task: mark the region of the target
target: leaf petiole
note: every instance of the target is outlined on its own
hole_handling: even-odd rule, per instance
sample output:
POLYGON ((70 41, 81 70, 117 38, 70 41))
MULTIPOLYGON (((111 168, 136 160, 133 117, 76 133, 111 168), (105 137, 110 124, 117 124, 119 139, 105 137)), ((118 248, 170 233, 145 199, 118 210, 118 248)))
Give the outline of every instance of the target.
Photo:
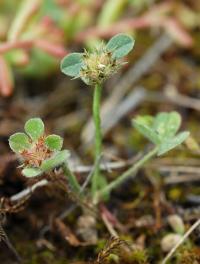
POLYGON ((102 196, 111 191, 119 186, 126 180, 133 175, 148 161, 154 156, 156 155, 158 151, 158 147, 155 147, 149 152, 141 159, 137 162, 120 176, 115 180, 113 181, 104 188, 97 192, 95 198, 95 202, 98 203, 102 196))

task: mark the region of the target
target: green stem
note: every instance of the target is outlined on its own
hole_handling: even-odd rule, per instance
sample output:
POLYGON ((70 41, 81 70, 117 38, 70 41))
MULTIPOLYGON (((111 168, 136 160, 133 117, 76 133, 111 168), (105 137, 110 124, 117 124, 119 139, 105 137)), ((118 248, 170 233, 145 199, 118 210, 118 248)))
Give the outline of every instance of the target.
POLYGON ((158 149, 156 146, 154 149, 153 149, 148 153, 140 160, 137 162, 130 168, 126 171, 120 176, 115 180, 113 181, 104 188, 100 190, 100 191, 96 193, 95 202, 98 202, 100 198, 106 194, 107 193, 118 187, 120 185, 131 176, 137 172, 143 165, 157 153, 158 149))
POLYGON ((102 89, 100 84, 96 84, 95 87, 93 99, 93 117, 95 128, 95 162, 96 166, 94 172, 92 180, 92 192, 93 198, 98 188, 98 184, 99 168, 99 156, 101 155, 102 147, 102 141, 101 128, 100 109, 101 91, 102 89))
POLYGON ((64 163, 63 166, 63 171, 66 177, 68 178, 70 186, 75 193, 79 194, 81 190, 81 188, 76 178, 76 177, 71 171, 68 167, 67 163, 64 163))

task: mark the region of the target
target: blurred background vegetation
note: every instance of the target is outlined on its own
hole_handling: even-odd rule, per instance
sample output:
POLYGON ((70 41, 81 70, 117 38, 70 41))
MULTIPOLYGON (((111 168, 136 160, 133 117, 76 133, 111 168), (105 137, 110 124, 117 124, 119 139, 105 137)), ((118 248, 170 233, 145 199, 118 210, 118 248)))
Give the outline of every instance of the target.
MULTIPOLYGON (((33 116, 39 116, 45 120, 48 132, 57 133, 65 137, 65 147, 71 150, 73 165, 92 164, 93 149, 91 142, 93 135, 91 120, 92 91, 79 80, 72 81, 60 72, 60 60, 70 52, 78 52, 86 48, 90 49, 102 41, 106 41, 115 34, 122 32, 132 35, 136 41, 134 49, 126 60, 128 64, 104 84, 102 113, 104 134, 105 161, 128 160, 142 150, 146 149, 147 143, 131 126, 131 119, 137 114, 153 114, 159 111, 177 110, 183 117, 183 127, 191 131, 191 136, 184 146, 174 151, 164 158, 156 160, 141 173, 134 184, 123 187, 114 194, 108 206, 120 223, 117 227, 125 238, 149 251, 149 262, 133 262, 130 257, 124 257, 123 263, 156 263, 164 257, 160 245, 161 239, 170 229, 165 220, 167 214, 173 211, 179 213, 186 225, 199 217, 200 194, 199 179, 199 153, 200 71, 200 1, 194 0, 71 0, 0 0, 0 155, 0 195, 9 197, 23 189, 28 184, 15 168, 17 164, 16 159, 8 149, 7 140, 10 135, 22 129, 24 121, 33 116), (158 228, 162 221, 163 228, 158 228), (160 232, 155 232, 156 226, 160 232), (122 226, 127 227, 125 232, 122 226)), ((27 263, 72 263, 72 261, 86 261, 95 257, 97 250, 102 248, 108 235, 100 220, 98 225, 99 239, 97 245, 85 247, 78 245, 78 250, 74 247, 73 240, 65 241, 57 221, 52 231, 44 238, 39 232, 71 203, 52 187, 43 193, 38 190, 25 210, 7 219, 6 229, 14 245, 27 263)), ((77 212, 65 219, 65 225, 76 232, 76 220, 81 211, 77 212)), ((13 263, 12 255, 5 247, 2 253, 3 263, 13 263)), ((195 251, 199 242, 194 234, 194 239, 186 254, 185 260, 191 254, 191 250, 195 251)), ((177 255, 177 263, 185 263, 177 255)), ((86 175, 79 174, 80 179, 86 175)), ((117 263, 114 259, 109 263, 117 263)))

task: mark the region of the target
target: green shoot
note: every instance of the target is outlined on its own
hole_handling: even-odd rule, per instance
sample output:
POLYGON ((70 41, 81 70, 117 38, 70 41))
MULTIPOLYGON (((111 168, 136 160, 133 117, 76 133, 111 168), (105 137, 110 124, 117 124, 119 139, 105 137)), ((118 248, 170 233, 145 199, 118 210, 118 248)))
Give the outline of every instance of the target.
POLYGON ((102 136, 101 129, 100 108, 100 104, 102 89, 102 83, 118 70, 123 63, 121 63, 120 59, 128 54, 132 49, 134 45, 134 40, 130 36, 123 34, 119 34, 110 39, 107 45, 102 44, 102 45, 94 50, 94 52, 90 53, 86 51, 83 53, 72 53, 63 58, 61 65, 61 71, 65 74, 71 77, 77 78, 81 78, 86 84, 94 87, 93 106, 93 117, 95 128, 95 162, 96 166, 94 172, 92 180, 92 194, 94 198, 97 191, 102 185, 102 177, 99 172, 99 157, 101 156, 102 148, 102 136))
POLYGON ((189 135, 189 132, 187 131, 176 134, 180 127, 181 123, 181 119, 180 115, 176 112, 165 113, 159 113, 156 117, 148 116, 140 116, 133 120, 133 124, 137 130, 153 143, 155 147, 141 159, 138 161, 130 168, 115 180, 102 189, 96 193, 95 202, 97 203, 103 196, 119 186, 126 180, 132 176, 143 166, 152 158, 157 155, 159 156, 164 154, 173 149, 185 141, 189 135))

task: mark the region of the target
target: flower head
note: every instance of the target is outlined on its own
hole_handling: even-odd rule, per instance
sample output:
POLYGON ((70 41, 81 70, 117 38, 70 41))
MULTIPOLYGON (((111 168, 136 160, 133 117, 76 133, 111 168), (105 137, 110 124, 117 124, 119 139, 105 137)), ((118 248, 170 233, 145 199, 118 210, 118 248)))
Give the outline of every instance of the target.
POLYGON ((90 85, 94 85, 98 83, 101 83, 107 79, 111 75, 117 71, 123 64, 120 59, 126 55, 130 52, 134 45, 134 40, 130 36, 123 34, 118 34, 111 39, 106 45, 102 44, 98 47, 92 52, 85 51, 84 53, 72 53, 63 58, 61 65, 61 71, 65 74, 72 77, 77 78, 81 78, 86 84, 90 85))
POLYGON ((23 168, 22 172, 24 176, 30 177, 34 177, 39 175, 45 172, 53 169, 57 166, 61 165, 69 156, 69 152, 66 150, 61 151, 63 143, 63 139, 57 135, 52 135, 46 136, 44 132, 44 125, 43 121, 39 118, 32 118, 25 123, 25 133, 20 132, 14 134, 10 136, 9 140, 9 144, 12 150, 18 155, 20 159, 23 163, 23 168))
POLYGON ((112 53, 106 49, 106 47, 102 44, 100 47, 95 49, 94 52, 90 53, 86 51, 83 55, 83 66, 80 71, 80 77, 86 84, 90 85, 94 85, 97 83, 101 83, 114 73, 120 68, 121 64, 122 63, 117 64, 117 60, 116 59, 112 57, 112 53))

